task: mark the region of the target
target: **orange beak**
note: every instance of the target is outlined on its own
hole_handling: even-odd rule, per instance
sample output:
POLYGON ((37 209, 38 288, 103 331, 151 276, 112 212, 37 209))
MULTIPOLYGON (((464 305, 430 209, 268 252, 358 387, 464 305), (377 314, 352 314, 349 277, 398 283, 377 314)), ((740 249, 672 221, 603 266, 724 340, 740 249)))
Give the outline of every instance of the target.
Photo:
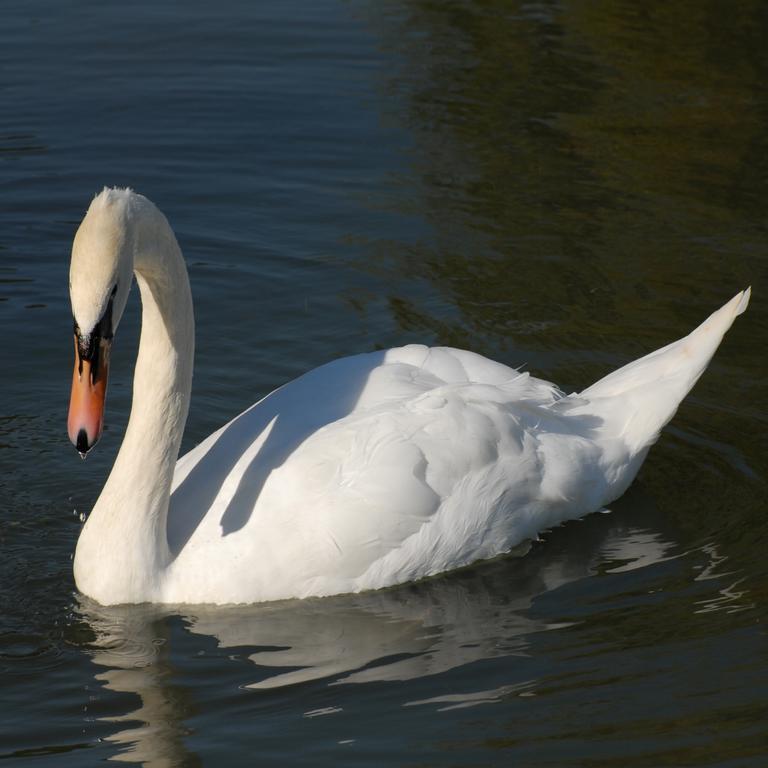
POLYGON ((94 446, 101 436, 102 432, 108 373, 111 339, 95 338, 85 351, 75 333, 75 361, 68 418, 68 432, 70 440, 84 458, 89 450, 94 446))

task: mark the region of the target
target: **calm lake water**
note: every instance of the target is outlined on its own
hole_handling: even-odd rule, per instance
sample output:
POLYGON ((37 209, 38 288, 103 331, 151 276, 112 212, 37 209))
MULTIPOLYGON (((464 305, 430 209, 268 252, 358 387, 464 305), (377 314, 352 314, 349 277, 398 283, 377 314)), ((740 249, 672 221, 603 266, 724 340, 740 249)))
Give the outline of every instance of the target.
POLYGON ((589 3, 408 0, 153 2, 4 0, 0 30, 0 328, 4 342, 0 386, 0 756, 18 765, 84 766, 108 759, 159 765, 577 766, 584 768, 768 765, 768 621, 767 403, 768 15, 762 2, 589 3), (740 288, 753 284, 753 302, 652 452, 634 488, 610 510, 549 532, 525 557, 509 557, 424 583, 371 594, 247 607, 166 611, 148 606, 102 609, 77 596, 70 560, 81 525, 108 473, 127 421, 139 309, 135 292, 115 343, 106 436, 85 464, 68 443, 65 421, 73 356, 67 278, 71 238, 93 194, 104 185, 130 185, 156 201, 175 227, 190 268, 197 318, 197 367, 184 451, 262 395, 309 368, 342 355, 415 341, 467 347, 578 390, 619 365, 687 332, 740 288))

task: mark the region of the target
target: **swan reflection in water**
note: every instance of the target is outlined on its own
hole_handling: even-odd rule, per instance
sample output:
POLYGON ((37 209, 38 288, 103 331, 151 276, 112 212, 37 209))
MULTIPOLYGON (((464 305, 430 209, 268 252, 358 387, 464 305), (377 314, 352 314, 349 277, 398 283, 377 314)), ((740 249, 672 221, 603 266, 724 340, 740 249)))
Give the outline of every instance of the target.
MULTIPOLYGON (((190 754, 184 740, 189 732, 185 724, 204 704, 211 692, 195 691, 195 685, 184 685, 181 669, 213 648, 216 658, 207 660, 217 685, 216 696, 231 683, 232 692, 247 696, 240 690, 273 691, 300 684, 337 686, 376 682, 408 681, 442 673, 477 661, 513 655, 526 656, 530 634, 570 626, 562 621, 549 622, 531 615, 530 606, 539 596, 594 574, 598 567, 604 572, 641 568, 668 558, 673 545, 658 532, 626 523, 628 510, 633 521, 649 520, 650 505, 636 491, 622 501, 622 515, 598 515, 554 531, 526 557, 508 557, 428 581, 375 592, 318 599, 294 600, 248 606, 133 606, 103 607, 81 597, 77 612, 96 634, 91 649, 93 662, 101 668, 95 678, 110 691, 137 694, 142 704, 132 712, 101 720, 126 725, 106 738, 121 749, 113 759, 161 766, 190 754), (249 660, 247 678, 243 678, 243 659, 249 660)), ((519 686, 500 682, 498 690, 409 701, 410 688, 403 692, 403 707, 431 702, 464 707, 512 694, 519 686)), ((297 708, 307 704, 303 695, 295 698, 297 708)))

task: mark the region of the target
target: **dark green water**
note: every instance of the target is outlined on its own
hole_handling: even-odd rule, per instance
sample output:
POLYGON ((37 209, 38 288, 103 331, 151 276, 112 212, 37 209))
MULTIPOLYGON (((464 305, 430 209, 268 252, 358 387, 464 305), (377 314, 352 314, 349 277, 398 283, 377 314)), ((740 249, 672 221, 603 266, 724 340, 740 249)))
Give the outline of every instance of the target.
POLYGON ((5 0, 0 27, 0 328, 4 342, 0 386, 0 756, 10 764, 80 766, 116 759, 159 765, 579 766, 583 768, 768 765, 768 560, 766 359, 768 275, 768 13, 762 3, 522 3, 437 1, 101 3, 5 0), (606 513, 553 530, 523 558, 511 557, 422 584, 360 596, 170 614, 147 606, 107 610, 84 602, 74 590, 70 559, 81 524, 108 473, 126 423, 139 311, 135 295, 116 339, 106 437, 85 464, 67 441, 65 423, 72 359, 67 273, 71 237, 92 195, 104 185, 130 185, 153 199, 170 216, 189 264, 198 322, 197 366, 185 450, 269 390, 309 368, 345 354, 420 340, 470 348, 578 390, 613 368, 683 334, 738 290, 752 283, 753 302, 650 456, 635 486, 606 513))

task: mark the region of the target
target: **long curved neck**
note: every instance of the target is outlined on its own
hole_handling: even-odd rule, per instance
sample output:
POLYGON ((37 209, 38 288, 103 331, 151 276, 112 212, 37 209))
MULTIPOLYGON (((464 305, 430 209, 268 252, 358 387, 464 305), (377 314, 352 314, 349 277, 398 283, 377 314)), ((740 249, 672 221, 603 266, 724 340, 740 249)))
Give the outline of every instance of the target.
POLYGON ((153 599, 158 596, 164 569, 170 561, 166 531, 167 516, 171 483, 189 406, 194 352, 194 320, 188 275, 178 244, 164 216, 153 206, 138 216, 132 233, 134 245, 134 267, 142 302, 142 326, 134 379, 132 409, 125 437, 107 482, 81 534, 75 558, 75 578, 80 589, 103 603, 138 602, 153 599))

